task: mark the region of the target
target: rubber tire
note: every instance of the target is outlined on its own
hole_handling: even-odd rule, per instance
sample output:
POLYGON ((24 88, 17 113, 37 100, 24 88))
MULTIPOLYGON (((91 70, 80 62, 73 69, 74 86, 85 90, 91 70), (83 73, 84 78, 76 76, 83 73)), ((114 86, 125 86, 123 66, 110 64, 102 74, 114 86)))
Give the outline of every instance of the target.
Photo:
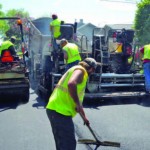
POLYGON ((30 95, 29 97, 30 93, 28 88, 27 91, 26 89, 24 93, 21 97, 21 103, 25 104, 29 102, 29 99, 30 95))

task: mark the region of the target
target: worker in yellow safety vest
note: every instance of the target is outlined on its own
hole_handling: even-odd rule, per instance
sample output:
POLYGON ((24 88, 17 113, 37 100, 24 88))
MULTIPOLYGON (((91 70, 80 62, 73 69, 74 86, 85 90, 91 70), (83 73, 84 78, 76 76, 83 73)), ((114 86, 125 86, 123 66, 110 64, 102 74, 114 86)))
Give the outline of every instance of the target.
POLYGON ((80 62, 79 61, 79 65, 74 66, 67 71, 61 78, 55 88, 49 99, 49 101, 46 107, 46 109, 47 115, 51 124, 52 130, 54 137, 56 146, 56 150, 61 150, 59 149, 66 150, 75 150, 76 148, 75 132, 72 118, 78 113, 79 113, 83 116, 84 122, 85 124, 89 125, 89 122, 84 112, 82 104, 85 92, 86 83, 90 74, 94 72, 98 64, 93 58, 87 58, 80 62))
POLYGON ((14 47, 14 42, 15 44, 16 39, 13 35, 10 39, 10 40, 5 41, 1 44, 0 49, 0 56, 1 56, 4 50, 9 50, 10 51, 12 55, 16 55, 16 51, 14 47))
POLYGON ((14 47, 14 42, 15 44, 16 39, 13 35, 10 39, 10 40, 5 41, 1 44, 0 49, 1 62, 2 61, 6 62, 5 61, 7 62, 8 61, 13 61, 14 57, 13 59, 13 56, 16 56, 16 51, 14 47))
POLYGON ((140 57, 143 62, 143 67, 145 79, 145 83, 146 93, 149 94, 150 94, 150 44, 149 44, 147 45, 146 45, 141 48, 140 49, 140 57))
POLYGON ((77 45, 73 43, 69 43, 66 39, 62 39, 60 42, 60 47, 62 48, 63 52, 66 65, 66 71, 73 66, 78 64, 79 62, 80 60, 81 62, 81 57, 79 53, 78 47, 77 45))
POLYGON ((59 17, 55 14, 53 14, 52 17, 53 21, 50 22, 50 32, 52 33, 53 39, 52 37, 53 41, 53 44, 52 42, 54 50, 57 50, 58 48, 58 44, 56 43, 56 39, 59 39, 61 36, 60 25, 61 27, 61 20, 57 18, 59 17))

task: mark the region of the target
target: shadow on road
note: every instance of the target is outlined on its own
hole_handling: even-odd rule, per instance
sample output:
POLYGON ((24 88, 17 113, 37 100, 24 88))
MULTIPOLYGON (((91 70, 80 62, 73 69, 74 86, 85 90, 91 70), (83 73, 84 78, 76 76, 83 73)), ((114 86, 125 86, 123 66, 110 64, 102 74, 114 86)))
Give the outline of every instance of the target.
MULTIPOLYGON (((36 102, 31 106, 36 108, 39 109, 45 109, 46 104, 44 100, 44 99, 39 96, 34 100, 36 102)), ((33 80, 33 75, 30 75, 30 88, 32 89, 30 94, 35 94, 35 92, 38 96, 37 89, 38 84, 37 86, 38 81, 34 79, 33 80)))
POLYGON ((10 99, 2 99, 0 102, 0 112, 7 111, 5 110, 12 109, 16 109, 18 106, 19 105, 21 104, 16 100, 13 100, 9 98, 10 99))
POLYGON ((140 105, 144 107, 150 107, 150 97, 148 94, 147 96, 134 98, 128 98, 118 99, 120 98, 116 99, 118 98, 112 99, 107 99, 103 100, 95 99, 88 99, 84 100, 84 104, 83 102, 84 107, 98 109, 99 106, 103 106, 114 105, 120 105, 135 104, 140 105))
POLYGON ((37 102, 32 105, 32 106, 37 108, 38 109, 45 109, 46 104, 42 98, 38 97, 34 100, 37 102))

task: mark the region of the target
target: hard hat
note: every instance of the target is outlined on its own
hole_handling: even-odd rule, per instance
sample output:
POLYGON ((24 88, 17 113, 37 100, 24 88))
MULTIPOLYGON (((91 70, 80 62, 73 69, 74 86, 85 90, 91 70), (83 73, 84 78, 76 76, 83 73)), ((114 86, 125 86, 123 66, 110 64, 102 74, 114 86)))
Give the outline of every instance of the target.
POLYGON ((55 14, 52 14, 52 19, 57 19, 59 17, 55 14))
POLYGON ((97 66, 101 66, 102 64, 98 62, 95 62, 97 61, 93 58, 85 58, 83 61, 89 65, 91 67, 95 68, 95 70, 97 66))
POLYGON ((11 36, 11 39, 16 40, 16 37, 15 36, 11 36))
POLYGON ((15 44, 16 38, 15 36, 11 36, 10 40, 13 44, 14 42, 15 44))
POLYGON ((62 40, 61 38, 60 45, 61 47, 64 43, 68 43, 68 42, 64 37, 62 40))

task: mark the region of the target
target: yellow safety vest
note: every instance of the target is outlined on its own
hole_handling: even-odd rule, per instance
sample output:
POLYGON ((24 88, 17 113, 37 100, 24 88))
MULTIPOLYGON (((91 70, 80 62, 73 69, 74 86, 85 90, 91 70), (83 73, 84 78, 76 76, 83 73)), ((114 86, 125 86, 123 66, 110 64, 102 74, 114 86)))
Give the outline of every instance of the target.
POLYGON ((17 57, 18 55, 20 59, 23 58, 23 52, 19 51, 18 53, 17 51, 17 57))
POLYGON ((10 41, 5 41, 1 44, 0 49, 0 57, 2 52, 4 50, 8 50, 9 47, 15 45, 10 41))
POLYGON ((57 19, 53 20, 50 24, 50 26, 53 26, 53 34, 54 38, 58 38, 61 34, 60 30, 61 20, 57 19))
POLYGON ((72 43, 67 43, 63 48, 63 50, 67 52, 68 58, 66 63, 68 64, 74 62, 78 60, 81 61, 81 58, 78 50, 78 46, 76 44, 72 43))
POLYGON ((128 64, 131 64, 133 59, 133 57, 131 55, 128 59, 128 64))
POLYGON ((149 45, 145 45, 144 48, 144 54, 143 59, 150 59, 150 43, 149 45))
POLYGON ((77 113, 75 109, 76 108, 76 104, 70 95, 68 89, 68 82, 70 78, 75 70, 79 69, 84 71, 84 75, 82 83, 78 84, 77 85, 77 92, 79 99, 79 100, 82 104, 84 96, 86 84, 88 77, 87 71, 82 67, 82 66, 78 65, 69 69, 62 77, 59 81, 54 90, 52 94, 49 99, 49 101, 46 107, 48 109, 55 110, 57 112, 66 116, 70 116, 74 117, 76 114, 77 113))

